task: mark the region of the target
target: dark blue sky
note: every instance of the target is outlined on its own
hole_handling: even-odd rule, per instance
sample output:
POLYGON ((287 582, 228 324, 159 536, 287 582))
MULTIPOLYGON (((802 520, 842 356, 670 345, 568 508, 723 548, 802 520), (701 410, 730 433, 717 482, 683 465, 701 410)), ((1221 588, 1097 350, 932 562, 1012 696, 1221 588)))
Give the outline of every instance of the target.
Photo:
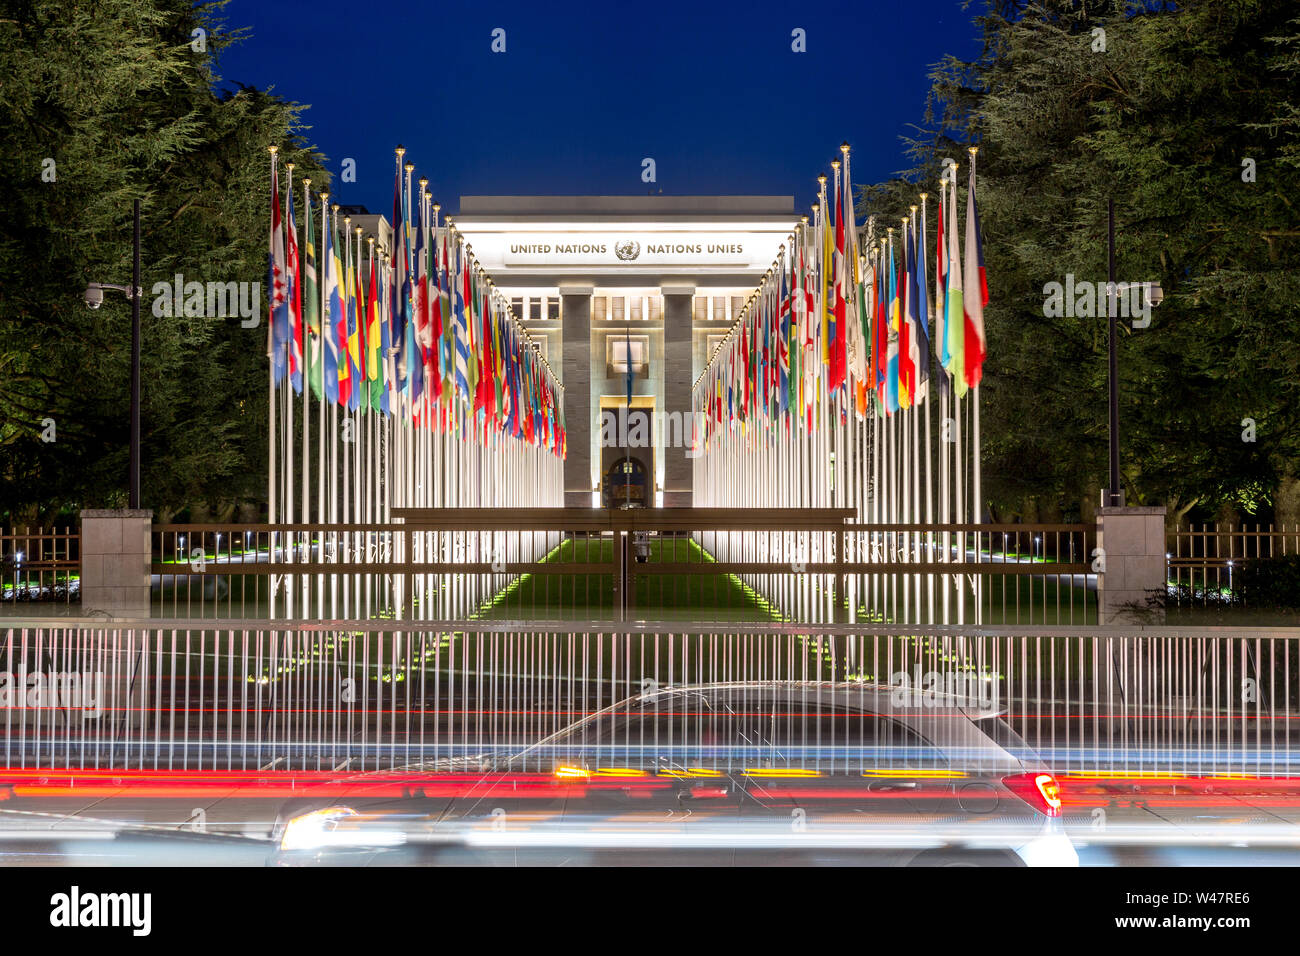
POLYGON ((793 194, 802 208, 815 197, 815 181, 846 139, 851 145, 854 183, 878 181, 908 166, 900 139, 923 116, 930 66, 948 52, 971 59, 980 49, 972 17, 981 5, 963 12, 960 0, 908 0, 794 4, 608 1, 602 4, 369 2, 232 0, 224 11, 227 25, 251 27, 251 37, 224 53, 217 68, 224 81, 249 83, 306 105, 307 138, 328 156, 337 200, 385 213, 392 204, 393 147, 401 142, 445 209, 455 212, 460 194, 646 194, 640 168, 644 156, 656 159, 658 188, 665 194, 793 194), (342 184, 337 175, 346 156, 356 160, 357 183, 342 184), (792 29, 806 30, 807 53, 791 52, 792 29), (491 53, 492 30, 506 29, 506 53, 491 53))

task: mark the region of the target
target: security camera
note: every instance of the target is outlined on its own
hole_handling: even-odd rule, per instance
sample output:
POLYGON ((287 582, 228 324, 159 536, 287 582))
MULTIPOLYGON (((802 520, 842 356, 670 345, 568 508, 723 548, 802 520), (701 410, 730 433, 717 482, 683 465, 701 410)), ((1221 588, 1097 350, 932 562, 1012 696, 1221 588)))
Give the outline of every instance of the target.
POLYGON ((102 305, 104 297, 103 288, 99 283, 91 283, 87 287, 84 293, 84 299, 87 306, 91 309, 98 309, 102 305))

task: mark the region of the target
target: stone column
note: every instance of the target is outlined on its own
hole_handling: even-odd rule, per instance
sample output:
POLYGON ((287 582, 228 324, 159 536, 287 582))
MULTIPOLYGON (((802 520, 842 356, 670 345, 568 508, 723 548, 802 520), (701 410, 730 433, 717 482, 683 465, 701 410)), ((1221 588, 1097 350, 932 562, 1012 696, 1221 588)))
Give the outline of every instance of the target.
POLYGON ((1131 507, 1107 506, 1096 510, 1098 547, 1104 560, 1098 579, 1099 622, 1103 625, 1131 623, 1164 623, 1164 606, 1154 607, 1148 603, 1151 597, 1163 595, 1167 583, 1165 520, 1166 510, 1164 506, 1131 507))
POLYGON ((114 618, 150 617, 151 547, 150 534, 153 514, 151 510, 123 510, 84 510, 80 512, 81 522, 80 538, 81 566, 80 592, 82 612, 105 611, 114 618))
POLYGON ((564 466, 564 502, 566 507, 590 508, 592 500, 591 443, 593 424, 591 389, 591 297, 595 288, 591 286, 561 286, 562 344, 565 424, 567 431, 567 454, 564 466))
POLYGON ((664 507, 691 507, 693 503, 693 474, 692 461, 687 455, 692 432, 691 413, 691 395, 693 363, 693 324, 692 309, 695 287, 686 285, 664 285, 662 289, 664 300, 664 412, 665 432, 664 507))

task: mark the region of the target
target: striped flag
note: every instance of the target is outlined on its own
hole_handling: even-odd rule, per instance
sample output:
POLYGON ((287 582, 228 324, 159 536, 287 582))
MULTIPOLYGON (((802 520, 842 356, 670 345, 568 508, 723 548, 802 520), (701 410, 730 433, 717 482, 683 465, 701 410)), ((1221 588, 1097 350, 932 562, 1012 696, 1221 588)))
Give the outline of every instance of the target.
POLYGON ((964 373, 967 386, 973 388, 978 386, 982 378, 982 368, 986 355, 986 343, 983 310, 988 300, 987 285, 976 199, 975 155, 972 151, 968 182, 965 261, 965 286, 963 292, 963 302, 965 311, 964 342, 964 373))
POLYGON ((469 278, 463 250, 457 242, 454 246, 455 263, 453 267, 453 281, 455 297, 454 308, 454 342, 455 380, 457 396, 463 404, 468 402, 470 397, 469 362, 469 342, 466 311, 466 302, 469 285, 469 278))
POLYGON ((303 386, 303 342, 300 261, 296 222, 294 215, 292 184, 292 173, 286 188, 287 233, 286 240, 287 253, 286 274, 288 289, 287 297, 289 328, 289 372, 291 384, 297 394, 301 394, 303 386))
POLYGON ((278 154, 272 153, 271 201, 271 225, 269 239, 268 262, 269 331, 268 338, 268 353, 272 362, 273 381, 279 385, 287 372, 287 346, 289 335, 289 309, 287 297, 287 284, 284 235, 278 192, 278 154))
POLYGON ((339 400, 339 346, 334 324, 343 311, 340 295, 340 280, 337 256, 334 249, 334 238, 328 209, 324 209, 322 220, 322 229, 324 236, 324 249, 326 313, 323 319, 322 339, 324 343, 323 384, 326 401, 335 405, 339 400))
POLYGON ((964 396, 967 390, 964 357, 964 338, 965 320, 962 272, 956 227, 956 184, 950 190, 947 229, 947 266, 945 296, 945 368, 951 377, 958 397, 964 396))
POLYGON ((308 378, 312 393, 319 398, 322 394, 321 372, 323 359, 320 335, 320 307, 311 201, 309 191, 306 195, 303 252, 303 319, 311 336, 306 344, 310 347, 308 378))

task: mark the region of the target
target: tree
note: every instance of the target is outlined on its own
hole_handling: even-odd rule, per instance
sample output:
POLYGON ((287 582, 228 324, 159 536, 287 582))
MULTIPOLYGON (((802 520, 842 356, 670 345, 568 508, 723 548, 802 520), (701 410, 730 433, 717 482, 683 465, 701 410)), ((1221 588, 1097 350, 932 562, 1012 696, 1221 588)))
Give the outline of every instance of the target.
POLYGON ((1232 5, 1194 0, 1176 7, 1058 2, 993 4, 980 19, 985 50, 973 63, 948 58, 934 70, 930 112, 911 149, 919 165, 908 178, 934 182, 943 156, 964 160, 964 143, 980 143, 978 187, 990 287, 986 324, 990 351, 982 397, 985 487, 994 507, 1021 513, 1058 503, 1084 511, 1106 478, 1106 361, 1105 315, 1048 314, 1044 308, 1047 282, 1106 279, 1106 206, 1113 197, 1117 212, 1117 280, 1160 283, 1166 296, 1146 328, 1134 328, 1120 340, 1122 477, 1129 503, 1166 502, 1172 514, 1198 507, 1256 511, 1281 495, 1300 449, 1297 406, 1300 364, 1300 270, 1296 269, 1298 225, 1286 164, 1299 162, 1294 81, 1299 47, 1291 7, 1281 0, 1256 0, 1232 5), (1288 134, 1270 136, 1260 116, 1288 134))
POLYGON ((242 328, 239 319, 154 315, 154 284, 173 280, 266 283, 266 241, 270 143, 319 185, 328 182, 318 154, 304 144, 299 107, 256 89, 215 92, 214 55, 241 36, 219 21, 220 3, 194 6, 182 0, 107 0, 92 6, 54 0, 19 4, 16 18, 0 21, 0 73, 6 77, 0 123, 0 289, 0 518, 37 522, 80 507, 124 504, 128 441, 130 305, 112 292, 97 311, 86 309, 81 293, 89 281, 129 283, 131 271, 131 204, 141 197, 143 226, 142 495, 145 505, 167 514, 199 501, 229 501, 264 496, 266 391, 265 304, 261 299, 257 328, 242 328), (55 423, 55 441, 42 440, 49 418, 55 423))

